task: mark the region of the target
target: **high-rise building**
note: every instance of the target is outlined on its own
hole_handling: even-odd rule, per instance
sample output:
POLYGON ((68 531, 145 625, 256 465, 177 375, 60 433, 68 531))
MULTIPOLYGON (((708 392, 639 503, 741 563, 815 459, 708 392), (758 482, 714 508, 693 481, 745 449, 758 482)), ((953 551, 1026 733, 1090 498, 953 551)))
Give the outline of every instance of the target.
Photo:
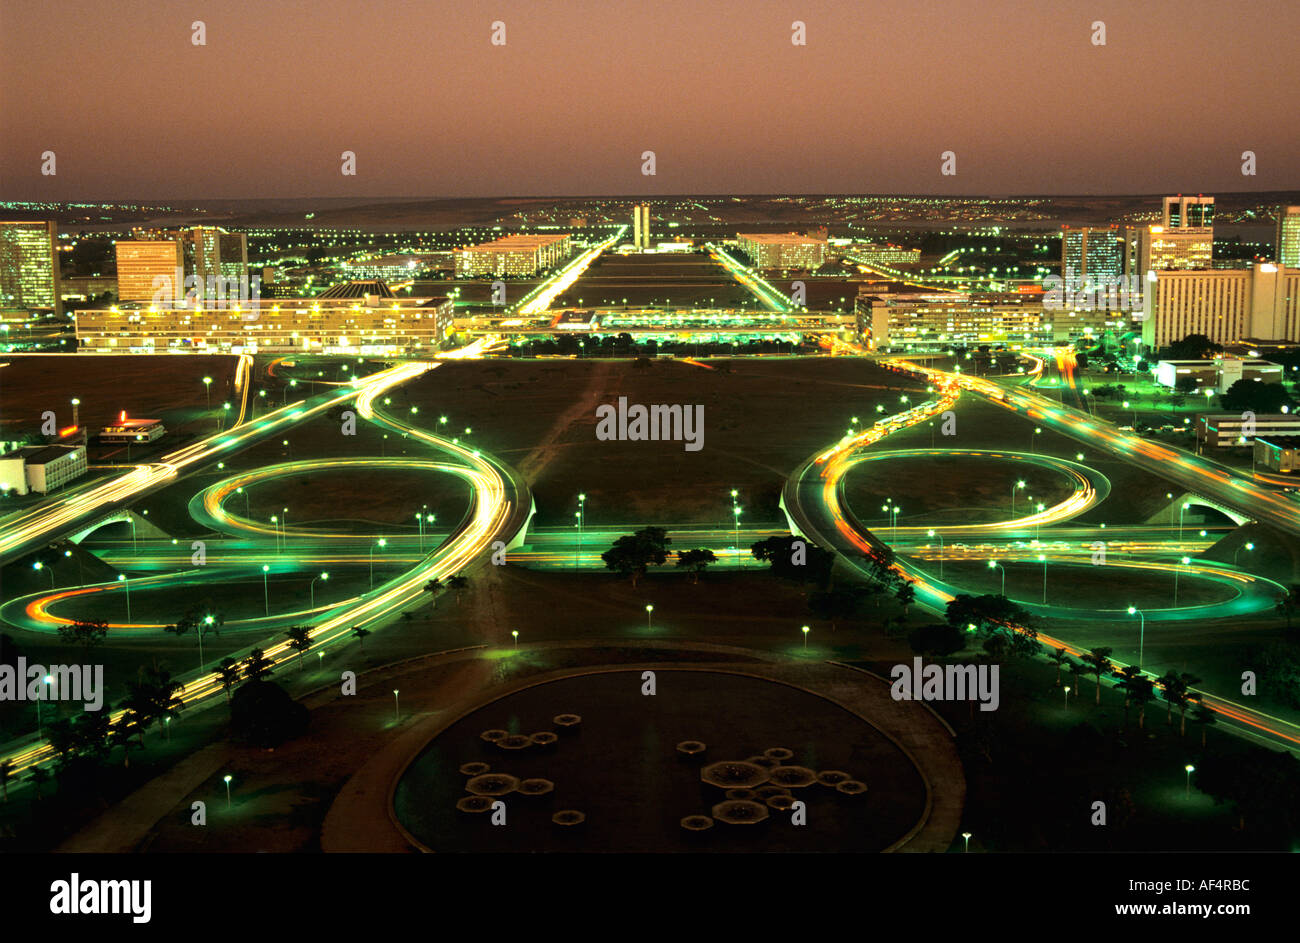
POLYGON ((1124 255, 1117 227, 1087 227, 1077 228, 1063 225, 1062 237, 1061 278, 1074 280, 1071 284, 1086 290, 1117 284, 1124 273, 1124 255))
POLYGON ((1203 334, 1216 343, 1231 344, 1249 340, 1300 342, 1300 271, 1268 263, 1257 263, 1247 270, 1156 271, 1152 309, 1142 323, 1143 343, 1150 347, 1163 348, 1191 334, 1203 334))
POLYGON ((1277 213, 1275 244, 1275 260, 1280 265, 1292 268, 1300 268, 1300 206, 1279 206, 1277 213))
POLYGON ((116 243, 118 300, 122 302, 147 302, 169 305, 175 300, 183 297, 184 270, 182 244, 178 240, 166 239, 120 241, 116 243))
POLYGON ((633 207, 633 244, 640 249, 649 249, 650 227, 649 206, 645 204, 638 204, 633 207))
POLYGON ((62 315, 60 275, 56 224, 51 221, 20 221, 16 222, 0 222, 0 307, 47 309, 62 315))
POLYGON ((1213 229, 1215 198, 1198 195, 1194 197, 1181 195, 1173 197, 1164 197, 1162 203, 1162 211, 1163 225, 1165 229, 1213 229))
POLYGON ((195 276, 196 288, 202 286, 204 298, 208 284, 216 285, 219 278, 223 288, 227 286, 239 286, 241 290, 247 285, 248 271, 246 236, 241 233, 231 233, 218 227, 194 227, 182 232, 185 274, 195 276))

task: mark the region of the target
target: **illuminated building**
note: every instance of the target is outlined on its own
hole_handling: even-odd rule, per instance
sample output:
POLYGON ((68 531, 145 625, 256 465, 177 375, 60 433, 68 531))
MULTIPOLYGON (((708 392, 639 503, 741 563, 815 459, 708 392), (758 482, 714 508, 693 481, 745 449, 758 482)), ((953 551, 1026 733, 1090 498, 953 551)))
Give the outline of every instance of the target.
POLYGON ((17 307, 31 309, 46 309, 62 315, 62 307, 56 223, 50 221, 0 222, 0 307, 17 307))
POLYGON ((1180 195, 1173 197, 1165 197, 1162 201, 1162 211, 1163 227, 1167 230, 1213 229, 1215 198, 1198 195, 1194 197, 1180 195))
POLYGON ((855 302, 859 330, 873 348, 894 347, 945 347, 957 343, 1050 343, 1054 338, 1054 322, 1046 317, 1040 297, 1014 294, 967 295, 946 293, 893 295, 876 293, 859 295, 855 302))
POLYGON ((84 475, 87 470, 87 457, 85 448, 79 446, 37 445, 23 448, 0 456, 0 489, 7 491, 11 490, 21 495, 33 491, 37 493, 48 493, 84 475))
POLYGON ((166 430, 161 420, 145 418, 131 419, 123 411, 117 421, 102 428, 98 438, 101 444, 126 443, 150 443, 165 435, 166 430))
POLYGON ((1292 268, 1300 269, 1300 206, 1279 206, 1277 214, 1275 241, 1275 261, 1280 265, 1292 268))
POLYGON ((1181 380, 1190 379, 1195 381, 1198 390, 1208 387, 1224 392, 1240 379, 1252 379, 1264 382, 1281 382, 1283 378, 1283 366, 1266 360, 1255 358, 1220 357, 1213 359, 1185 360, 1162 360, 1157 363, 1154 373, 1154 380, 1161 385, 1173 389, 1181 380))
POLYGON ((1255 465, 1266 470, 1277 472, 1290 473, 1300 468, 1300 436, 1288 436, 1270 435, 1266 437, 1255 437, 1253 444, 1255 465))
POLYGON ((231 233, 218 227, 201 226, 182 231, 180 235, 184 254, 185 275, 195 277, 198 286, 206 286, 220 279, 227 286, 248 286, 248 270, 246 236, 242 233, 231 233))
POLYGON ((1116 227, 1078 227, 1062 226, 1062 239, 1061 274, 1063 278, 1075 279, 1077 284, 1085 290, 1117 283, 1124 273, 1122 244, 1116 227))
POLYGON ((177 296, 178 282, 183 284, 183 254, 180 242, 173 240, 143 240, 139 241, 118 241, 115 246, 117 263, 117 297, 120 302, 151 302, 168 303, 177 296))
POLYGON ((1271 263, 1257 263, 1247 270, 1156 271, 1151 310, 1142 324, 1143 343, 1158 350, 1191 334, 1203 334, 1215 343, 1227 345, 1250 339, 1300 341, 1300 269, 1290 269, 1271 263))
POLYGON ((645 204, 638 204, 633 207, 633 243, 639 249, 648 249, 650 241, 650 225, 649 206, 645 204))
POLYGON ((907 266, 919 264, 921 253, 920 248, 912 249, 891 245, 862 244, 853 246, 846 251, 850 258, 868 265, 893 266, 907 266))
POLYGON ((1203 447, 1222 448, 1249 444, 1258 437, 1297 436, 1300 432, 1300 416, 1284 414, 1260 414, 1245 419, 1241 413, 1223 414, 1200 414, 1195 421, 1195 428, 1198 444, 1203 447))
POLYGON ((528 276, 557 265, 567 258, 571 251, 571 237, 567 234, 512 234, 488 243, 456 249, 456 276, 464 278, 515 276, 528 276))
POLYGON ((792 233, 782 234, 738 234, 737 239, 740 249, 750 258, 753 268, 761 270, 785 270, 812 271, 825 264, 827 241, 792 233))
POLYGON ((368 295, 359 298, 263 299, 247 304, 203 302, 191 307, 116 306, 107 310, 78 310, 75 314, 78 349, 90 352, 162 353, 167 352, 250 352, 329 353, 431 356, 440 347, 453 320, 452 298, 384 298, 368 295))

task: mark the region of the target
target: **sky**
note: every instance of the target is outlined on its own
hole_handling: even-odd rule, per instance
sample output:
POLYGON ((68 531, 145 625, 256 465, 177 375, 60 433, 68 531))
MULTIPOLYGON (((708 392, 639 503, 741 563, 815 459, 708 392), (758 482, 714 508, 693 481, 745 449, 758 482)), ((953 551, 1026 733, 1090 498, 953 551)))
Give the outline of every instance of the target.
POLYGON ((172 200, 205 198, 743 193, 1170 193, 1300 189, 1298 112, 1300 3, 1205 0, 984 0, 960 3, 929 0, 586 0, 441 3, 436 0, 113 0, 0 0, 0 200, 172 200), (806 23, 806 46, 791 44, 795 20, 806 23), (355 153, 356 175, 341 174, 343 151, 355 153), (490 43, 494 21, 505 23, 505 46, 490 43), (1241 174, 1244 151, 1255 153, 1256 175, 1241 174), (955 176, 940 174, 945 151, 955 154, 955 176), (644 151, 654 151, 656 175, 642 174, 644 151), (207 45, 192 44, 194 21, 204 23, 207 45), (46 151, 55 152, 55 175, 40 173, 46 151), (1095 21, 1105 23, 1105 46, 1092 44, 1095 21))

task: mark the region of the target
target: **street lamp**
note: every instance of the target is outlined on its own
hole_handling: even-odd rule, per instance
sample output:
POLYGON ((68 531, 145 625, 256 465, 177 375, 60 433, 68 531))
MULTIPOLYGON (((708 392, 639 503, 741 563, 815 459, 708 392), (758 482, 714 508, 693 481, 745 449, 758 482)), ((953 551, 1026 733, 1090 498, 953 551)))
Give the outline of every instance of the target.
POLYGON ((964 843, 964 853, 969 853, 969 841, 973 834, 968 831, 961 833, 964 843))
POLYGON ((737 506, 733 508, 734 524, 734 538, 733 549, 738 550, 738 539, 739 517, 743 508, 737 506))
POLYGON ((1179 544, 1181 549, 1183 538, 1183 518, 1185 511, 1191 508, 1190 503, 1184 502, 1181 506, 1179 516, 1179 544))
POLYGON ((578 494, 578 511, 574 513, 578 523, 578 546, 576 564, 581 566, 581 555, 585 517, 585 493, 578 494))
POLYGON ((652 613, 654 609, 653 604, 648 604, 644 607, 647 614, 647 626, 648 630, 652 630, 652 613))
POLYGON ((1184 767, 1186 775, 1185 799, 1190 799, 1190 775, 1196 769, 1192 764, 1188 764, 1184 767))
POLYGON ((939 543, 939 578, 943 579, 944 551, 944 546, 942 536, 938 534, 934 529, 927 530, 927 536, 938 539, 939 543))
POLYGON ((899 506, 893 505, 890 512, 892 520, 891 525, 891 544, 897 543, 896 534, 898 515, 902 509, 899 506))
POLYGON ((803 646, 805 652, 807 649, 808 635, 810 631, 810 627, 807 625, 801 626, 801 631, 803 638, 803 646))
POLYGON ((1238 556, 1243 548, 1249 551, 1254 551, 1254 543, 1249 542, 1241 546, 1238 547, 1234 554, 1234 565, 1237 565, 1238 556))
POLYGON ((126 606, 128 623, 132 622, 130 605, 129 584, 129 578, 123 574, 118 574, 117 580, 124 583, 126 598, 126 606))
POLYGON ((227 794, 227 808, 231 809, 231 786, 232 776, 228 774, 223 777, 227 794))
POLYGON ((309 585, 311 604, 311 608, 315 610, 314 599, 314 582, 319 579, 328 581, 329 575, 327 571, 322 573, 317 577, 312 579, 309 585))
POLYGON ((249 504, 249 496, 243 487, 239 486, 236 490, 237 493, 244 495, 246 504, 246 518, 250 517, 249 504))
POLYGON ((1181 566, 1177 565, 1175 567, 1174 596, 1173 604, 1176 609, 1178 603, 1178 599, 1179 577, 1182 566, 1187 566, 1190 562, 1190 558, 1186 556, 1180 558, 1181 566))
POLYGON ((1001 570, 1001 595, 1005 596, 1005 581, 1006 575, 1005 568, 1000 564, 992 560, 988 560, 988 568, 992 569, 995 568, 1001 570))
POLYGON ((1139 658, 1137 666, 1140 672, 1144 654, 1144 621, 1145 623, 1144 613, 1130 605, 1127 610, 1129 615, 1137 615, 1140 619, 1140 639, 1139 658))
POLYGON ((518 630, 512 630, 511 634, 513 639, 515 649, 518 650, 518 638, 519 634, 518 630))
POLYGON ((202 382, 205 384, 205 392, 207 400, 207 408, 210 409, 210 386, 212 382, 212 377, 204 377, 202 382))
POLYGON ((1043 554, 1039 554, 1037 558, 1039 561, 1043 563, 1043 582, 1042 603, 1046 606, 1047 600, 1047 557, 1043 554))
POLYGON ((395 700, 395 723, 400 721, 400 712, 399 689, 394 689, 393 692, 395 700))
POLYGON ((48 698, 49 689, 53 682, 53 676, 47 673, 41 681, 46 686, 44 698, 40 693, 40 689, 38 689, 38 695, 35 700, 36 700, 38 720, 38 736, 43 732, 43 724, 41 712, 41 701, 48 698))
POLYGON ((1016 490, 1023 490, 1026 486, 1026 482, 1022 480, 1017 480, 1011 489, 1011 516, 1014 520, 1014 505, 1016 490))
MULTIPOLYGON (((55 575, 52 567, 49 568, 49 573, 51 581, 51 590, 55 590, 55 575)), ((40 571, 45 568, 44 564, 40 561, 33 562, 33 569, 39 572, 40 571)))
POLYGON ((377 544, 372 544, 370 548, 369 557, 370 586, 373 590, 373 554, 376 545, 381 548, 386 547, 386 539, 380 538, 377 542, 377 544))
POLYGON ((1068 696, 1072 687, 1068 686, 1068 685, 1064 687, 1064 697, 1065 701, 1064 706, 1068 711, 1068 696))

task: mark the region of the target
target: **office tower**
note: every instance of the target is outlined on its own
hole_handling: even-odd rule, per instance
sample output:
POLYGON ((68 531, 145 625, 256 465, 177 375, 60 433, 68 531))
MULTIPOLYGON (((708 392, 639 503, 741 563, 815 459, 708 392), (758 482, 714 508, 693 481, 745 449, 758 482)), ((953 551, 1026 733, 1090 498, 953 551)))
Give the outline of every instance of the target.
POLYGON ((194 276, 196 289, 202 298, 211 294, 230 294, 248 290, 248 270, 246 236, 241 233, 230 233, 221 228, 200 226, 183 231, 181 235, 184 252, 185 276, 194 276))
POLYGON ((169 305, 184 298, 184 272, 182 243, 171 238, 150 240, 129 240, 116 242, 118 302, 148 302, 154 304, 169 305))
POLYGON ((750 259, 754 268, 762 270, 793 270, 812 271, 825 264, 827 241, 791 233, 781 234, 738 234, 737 239, 740 247, 750 259))
POLYGON ((1062 226, 1061 277, 1073 279, 1069 284, 1085 290, 1117 284, 1124 273, 1124 255, 1117 227, 1086 227, 1078 228, 1062 226))
POLYGON ((1152 347, 1163 348, 1190 334, 1204 334, 1216 343, 1227 345, 1250 340, 1300 342, 1300 271, 1270 263, 1256 263, 1247 270, 1159 271, 1155 273, 1154 308, 1143 322, 1143 343, 1152 347))
POLYGON ((17 222, 0 222, 0 305, 33 309, 47 309, 62 315, 60 275, 56 224, 51 221, 21 221, 17 222))
POLYGON ((1279 206, 1277 213, 1275 240, 1275 259, 1278 264, 1290 268, 1300 268, 1300 206, 1279 206))
POLYGON ((638 204, 633 207, 633 244, 640 249, 649 249, 650 227, 649 206, 645 204, 638 204))
POLYGON ((1163 225, 1165 229, 1212 229, 1214 213, 1214 197, 1199 195, 1193 197, 1181 195, 1173 197, 1164 197, 1162 203, 1163 225))

